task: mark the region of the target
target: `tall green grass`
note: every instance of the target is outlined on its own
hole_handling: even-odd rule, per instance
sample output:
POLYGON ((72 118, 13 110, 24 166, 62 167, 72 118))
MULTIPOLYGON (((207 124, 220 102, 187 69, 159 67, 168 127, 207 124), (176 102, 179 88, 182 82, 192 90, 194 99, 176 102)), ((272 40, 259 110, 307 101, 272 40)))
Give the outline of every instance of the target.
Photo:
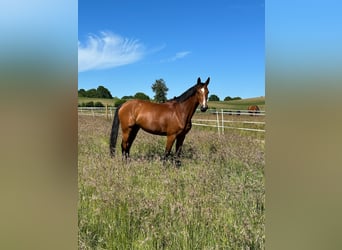
MULTIPOLYGON (((79 117, 79 201, 78 205, 79 225, 79 249, 263 249, 265 244, 264 228, 265 216, 264 164, 264 144, 252 136, 247 136, 233 131, 221 137, 215 133, 194 127, 185 139, 182 166, 178 169, 170 162, 165 165, 160 161, 165 145, 165 137, 152 136, 140 130, 131 150, 132 159, 127 163, 122 161, 119 151, 115 159, 110 158, 108 141, 112 122, 100 117, 79 117)), ((120 141, 120 137, 117 144, 118 151, 120 141)))

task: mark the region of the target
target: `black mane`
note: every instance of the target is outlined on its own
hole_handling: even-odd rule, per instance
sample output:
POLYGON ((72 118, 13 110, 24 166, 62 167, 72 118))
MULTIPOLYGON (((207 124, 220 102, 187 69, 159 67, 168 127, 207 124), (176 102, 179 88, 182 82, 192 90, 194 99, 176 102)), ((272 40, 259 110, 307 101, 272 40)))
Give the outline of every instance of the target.
POLYGON ((179 102, 179 103, 183 102, 194 95, 195 95, 195 94, 197 90, 196 90, 198 86, 198 84, 195 85, 191 87, 182 94, 180 96, 176 97, 172 98, 174 99, 167 100, 167 102, 174 101, 179 102))

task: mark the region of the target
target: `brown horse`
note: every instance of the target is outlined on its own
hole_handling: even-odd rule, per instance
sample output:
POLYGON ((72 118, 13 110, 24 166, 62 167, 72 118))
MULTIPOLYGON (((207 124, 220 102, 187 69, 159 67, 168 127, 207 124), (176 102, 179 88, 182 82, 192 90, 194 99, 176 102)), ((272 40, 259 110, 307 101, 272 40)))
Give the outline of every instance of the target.
POLYGON ((166 136, 167 140, 164 157, 164 162, 170 154, 172 147, 176 139, 176 165, 180 167, 180 156, 183 143, 186 135, 191 130, 191 119, 199 104, 202 112, 205 112, 208 108, 207 101, 209 92, 207 87, 211 78, 207 79, 205 83, 202 83, 199 77, 197 83, 186 91, 180 96, 161 104, 140 100, 131 100, 126 102, 117 108, 114 118, 110 138, 110 152, 111 156, 115 156, 115 150, 119 126, 119 122, 121 124, 122 136, 122 141, 121 145, 122 155, 126 160, 129 156, 131 146, 140 128, 152 134, 166 136))
POLYGON ((257 105, 253 105, 248 107, 248 111, 251 115, 252 117, 253 113, 255 114, 260 112, 260 110, 258 106, 257 105))

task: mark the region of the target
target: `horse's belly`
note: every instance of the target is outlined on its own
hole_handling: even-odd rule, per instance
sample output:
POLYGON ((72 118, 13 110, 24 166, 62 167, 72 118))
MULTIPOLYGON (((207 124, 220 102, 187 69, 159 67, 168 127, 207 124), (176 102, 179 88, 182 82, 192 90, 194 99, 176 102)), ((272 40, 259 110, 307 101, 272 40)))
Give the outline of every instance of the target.
POLYGON ((178 126, 168 119, 161 117, 156 116, 152 116, 150 117, 146 117, 143 119, 138 119, 137 122, 140 128, 149 133, 157 135, 166 135, 175 134, 179 130, 179 126, 178 126))
POLYGON ((151 129, 150 127, 146 128, 148 127, 141 127, 144 131, 152 134, 157 135, 166 136, 167 134, 167 132, 160 129, 151 129))

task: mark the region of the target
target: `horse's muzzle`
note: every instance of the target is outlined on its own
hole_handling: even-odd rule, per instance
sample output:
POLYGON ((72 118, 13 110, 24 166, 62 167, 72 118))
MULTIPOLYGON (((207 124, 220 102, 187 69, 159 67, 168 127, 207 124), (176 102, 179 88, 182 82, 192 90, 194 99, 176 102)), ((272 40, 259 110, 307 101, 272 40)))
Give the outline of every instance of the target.
POLYGON ((205 112, 208 108, 208 106, 201 106, 200 108, 201 112, 205 112))

